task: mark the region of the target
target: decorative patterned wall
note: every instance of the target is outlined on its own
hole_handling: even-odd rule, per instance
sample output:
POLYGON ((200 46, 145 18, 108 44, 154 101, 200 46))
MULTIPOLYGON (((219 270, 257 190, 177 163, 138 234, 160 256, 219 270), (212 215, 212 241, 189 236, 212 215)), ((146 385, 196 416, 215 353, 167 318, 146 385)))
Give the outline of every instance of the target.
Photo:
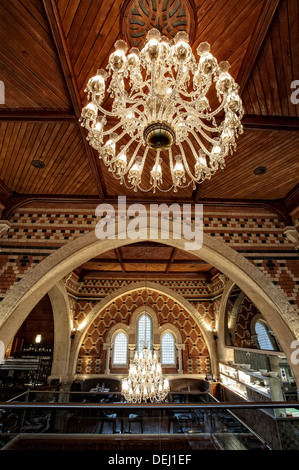
MULTIPOLYGON (((125 295, 117 299, 98 315, 88 330, 81 347, 77 367, 77 373, 86 374, 103 373, 105 366, 105 352, 103 348, 109 329, 113 326, 118 323, 129 325, 132 314, 136 308, 144 305, 145 299, 148 306, 156 312, 159 325, 160 326, 166 323, 172 323, 180 330, 185 348, 183 352, 183 368, 185 373, 200 373, 204 374, 210 372, 210 361, 206 344, 199 328, 195 321, 187 311, 179 305, 172 299, 163 294, 150 290, 141 289, 125 295)), ((76 316, 76 321, 82 322, 93 306, 90 302, 79 300, 77 305, 76 316)))

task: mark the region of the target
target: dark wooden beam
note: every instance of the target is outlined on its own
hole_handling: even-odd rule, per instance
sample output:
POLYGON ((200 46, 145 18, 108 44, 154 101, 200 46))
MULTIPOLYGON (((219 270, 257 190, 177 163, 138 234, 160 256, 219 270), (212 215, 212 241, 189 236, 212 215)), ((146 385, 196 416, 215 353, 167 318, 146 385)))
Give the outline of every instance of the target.
POLYGON ((170 259, 169 258, 167 266, 165 272, 166 273, 168 273, 171 267, 171 263, 172 263, 175 257, 177 252, 177 248, 173 248, 173 249, 170 259))
POLYGON ((53 111, 24 110, 4 109, 0 109, 0 121, 5 122, 47 122, 74 123, 78 122, 78 118, 74 113, 67 111, 59 111, 61 112, 53 111))
MULTIPOLYGON (((79 274, 80 281, 83 281, 87 279, 99 279, 103 280, 107 279, 128 280, 142 281, 141 274, 140 272, 129 272, 125 273, 119 272, 112 272, 84 271, 79 274)), ((182 280, 187 279, 198 280, 202 280, 209 281, 210 277, 209 273, 205 272, 192 273, 178 272, 174 272, 166 274, 165 273, 157 272, 153 273, 149 272, 147 276, 147 281, 156 280, 164 280, 168 279, 173 280, 182 280)))
POLYGON ((123 273, 127 272, 126 271, 123 264, 122 257, 121 253, 120 248, 117 248, 113 251, 115 251, 117 257, 117 261, 120 265, 123 273))
POLYGON ((245 55, 242 62, 236 81, 240 87, 240 92, 241 94, 246 84, 263 42, 279 3, 279 0, 264 0, 264 3, 251 38, 245 55))
MULTIPOLYGON (((43 4, 52 33, 53 39, 55 43, 68 90, 70 95, 76 117, 78 120, 81 114, 82 104, 71 60, 69 54, 57 6, 55 0, 43 0, 43 4)), ((97 186, 98 193, 101 199, 105 199, 106 193, 102 182, 103 180, 101 173, 101 170, 97 162, 96 156, 92 148, 86 140, 86 133, 82 126, 78 123, 81 136, 89 162, 91 170, 97 186)))
MULTIPOLYGON (((146 263, 145 259, 128 259, 122 258, 121 261, 119 259, 99 258, 93 258, 89 260, 88 259, 87 263, 96 263, 100 265, 109 264, 145 264, 146 263)), ((173 261, 171 256, 171 259, 148 259, 147 262, 149 264, 167 264, 169 263, 173 265, 183 265, 187 264, 198 265, 209 265, 205 261, 198 259, 176 260, 173 261)))
POLYGON ((245 129, 268 130, 273 131, 271 130, 292 131, 292 130, 299 131, 299 117, 274 116, 247 115, 243 115, 242 124, 245 129))

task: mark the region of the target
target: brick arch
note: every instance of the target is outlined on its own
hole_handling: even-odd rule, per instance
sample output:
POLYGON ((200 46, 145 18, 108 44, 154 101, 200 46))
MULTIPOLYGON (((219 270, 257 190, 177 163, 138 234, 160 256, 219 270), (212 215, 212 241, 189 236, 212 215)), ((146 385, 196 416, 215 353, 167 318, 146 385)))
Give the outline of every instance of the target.
MULTIPOLYGON (((256 305, 270 326, 281 345, 283 350, 290 363, 292 354, 291 346, 295 340, 299 340, 299 326, 297 310, 288 302, 287 297, 255 266, 243 256, 221 241, 204 233, 202 247, 194 250, 185 250, 185 244, 190 242, 186 238, 177 239, 173 233, 164 232, 160 228, 157 241, 187 251, 214 266, 240 287, 256 305)), ((16 285, 9 292, 1 304, 0 338, 7 347, 15 333, 15 323, 21 324, 39 300, 61 279, 76 268, 88 260, 117 247, 133 243, 137 241, 127 238, 126 228, 115 229, 119 239, 109 239, 99 240, 94 231, 88 233, 63 246, 42 261, 16 285)), ((299 384, 299 367, 297 366, 294 371, 295 378, 299 384)), ((150 234, 149 230, 140 240, 150 240, 150 234)))

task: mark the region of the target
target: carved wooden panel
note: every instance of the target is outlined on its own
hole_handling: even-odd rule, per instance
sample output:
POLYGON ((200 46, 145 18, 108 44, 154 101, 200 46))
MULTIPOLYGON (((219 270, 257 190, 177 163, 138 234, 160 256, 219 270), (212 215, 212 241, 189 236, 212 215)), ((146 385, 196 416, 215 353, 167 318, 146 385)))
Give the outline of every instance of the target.
POLYGON ((131 46, 138 47, 144 42, 148 30, 155 28, 159 30, 164 35, 170 38, 174 37, 179 31, 185 31, 189 34, 190 44, 194 36, 196 21, 196 11, 193 4, 190 0, 127 0, 124 5, 123 12, 121 19, 121 27, 124 38, 131 46))

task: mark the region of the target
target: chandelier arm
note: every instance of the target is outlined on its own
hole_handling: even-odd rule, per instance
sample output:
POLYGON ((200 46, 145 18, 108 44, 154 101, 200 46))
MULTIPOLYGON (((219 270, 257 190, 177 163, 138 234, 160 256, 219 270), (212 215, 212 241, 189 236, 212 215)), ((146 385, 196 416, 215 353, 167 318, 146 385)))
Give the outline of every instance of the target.
POLYGON ((212 83, 212 80, 208 81, 203 87, 199 88, 199 87, 189 93, 185 91, 182 90, 181 93, 183 96, 190 97, 190 98, 195 97, 196 99, 206 96, 206 95, 210 88, 212 83))
MULTIPOLYGON (((132 138, 131 139, 124 147, 122 151, 125 152, 134 141, 136 139, 132 138)), ((118 155, 114 157, 114 158, 110 160, 109 164, 113 164, 114 163, 118 160, 119 156, 119 153, 118 155)), ((139 146, 141 145, 140 143, 139 146)))
POLYGON ((96 103, 96 105, 98 109, 104 116, 107 115, 113 117, 118 117, 116 113, 115 112, 111 112, 102 108, 102 106, 96 103))
POLYGON ((210 127, 202 121, 202 116, 203 118, 205 117, 200 115, 202 114, 195 112, 197 111, 192 108, 191 108, 188 113, 188 109, 185 113, 183 113, 180 115, 184 118, 188 118, 191 114, 193 116, 197 123, 198 120, 200 125, 196 127, 203 128, 208 131, 211 132, 219 132, 220 130, 219 126, 210 127))
POLYGON ((142 142, 140 142, 137 146, 128 164, 124 173, 124 177, 126 175, 132 166, 135 160, 137 154, 142 144, 142 142))
MULTIPOLYGON (((192 109, 199 114, 197 115, 202 119, 210 120, 221 111, 224 107, 224 99, 221 104, 215 110, 208 113, 199 113, 193 106, 189 105, 191 109, 192 109)), ((184 101, 179 100, 180 106, 177 108, 181 108, 186 109, 186 103, 182 102, 184 101)))
POLYGON ((122 126, 121 122, 120 122, 117 124, 112 128, 103 132, 103 136, 107 135, 114 132, 120 127, 122 126))
MULTIPOLYGON (((177 94, 181 93, 181 91, 178 91, 179 87, 181 86, 181 82, 184 77, 184 74, 183 69, 184 65, 179 65, 174 87, 172 92, 171 97, 173 99, 177 97, 177 94)), ((187 76, 187 71, 186 74, 187 76)))
POLYGON ((205 146, 199 138, 197 134, 192 130, 191 129, 191 133, 196 140, 199 145, 205 154, 212 158, 216 158, 215 157, 205 146))
POLYGON ((186 158, 185 152, 183 147, 181 143, 179 143, 179 148, 180 148, 183 159, 184 165, 189 176, 192 181, 193 182, 197 182, 197 181, 194 176, 193 176, 191 172, 188 164, 186 158))

